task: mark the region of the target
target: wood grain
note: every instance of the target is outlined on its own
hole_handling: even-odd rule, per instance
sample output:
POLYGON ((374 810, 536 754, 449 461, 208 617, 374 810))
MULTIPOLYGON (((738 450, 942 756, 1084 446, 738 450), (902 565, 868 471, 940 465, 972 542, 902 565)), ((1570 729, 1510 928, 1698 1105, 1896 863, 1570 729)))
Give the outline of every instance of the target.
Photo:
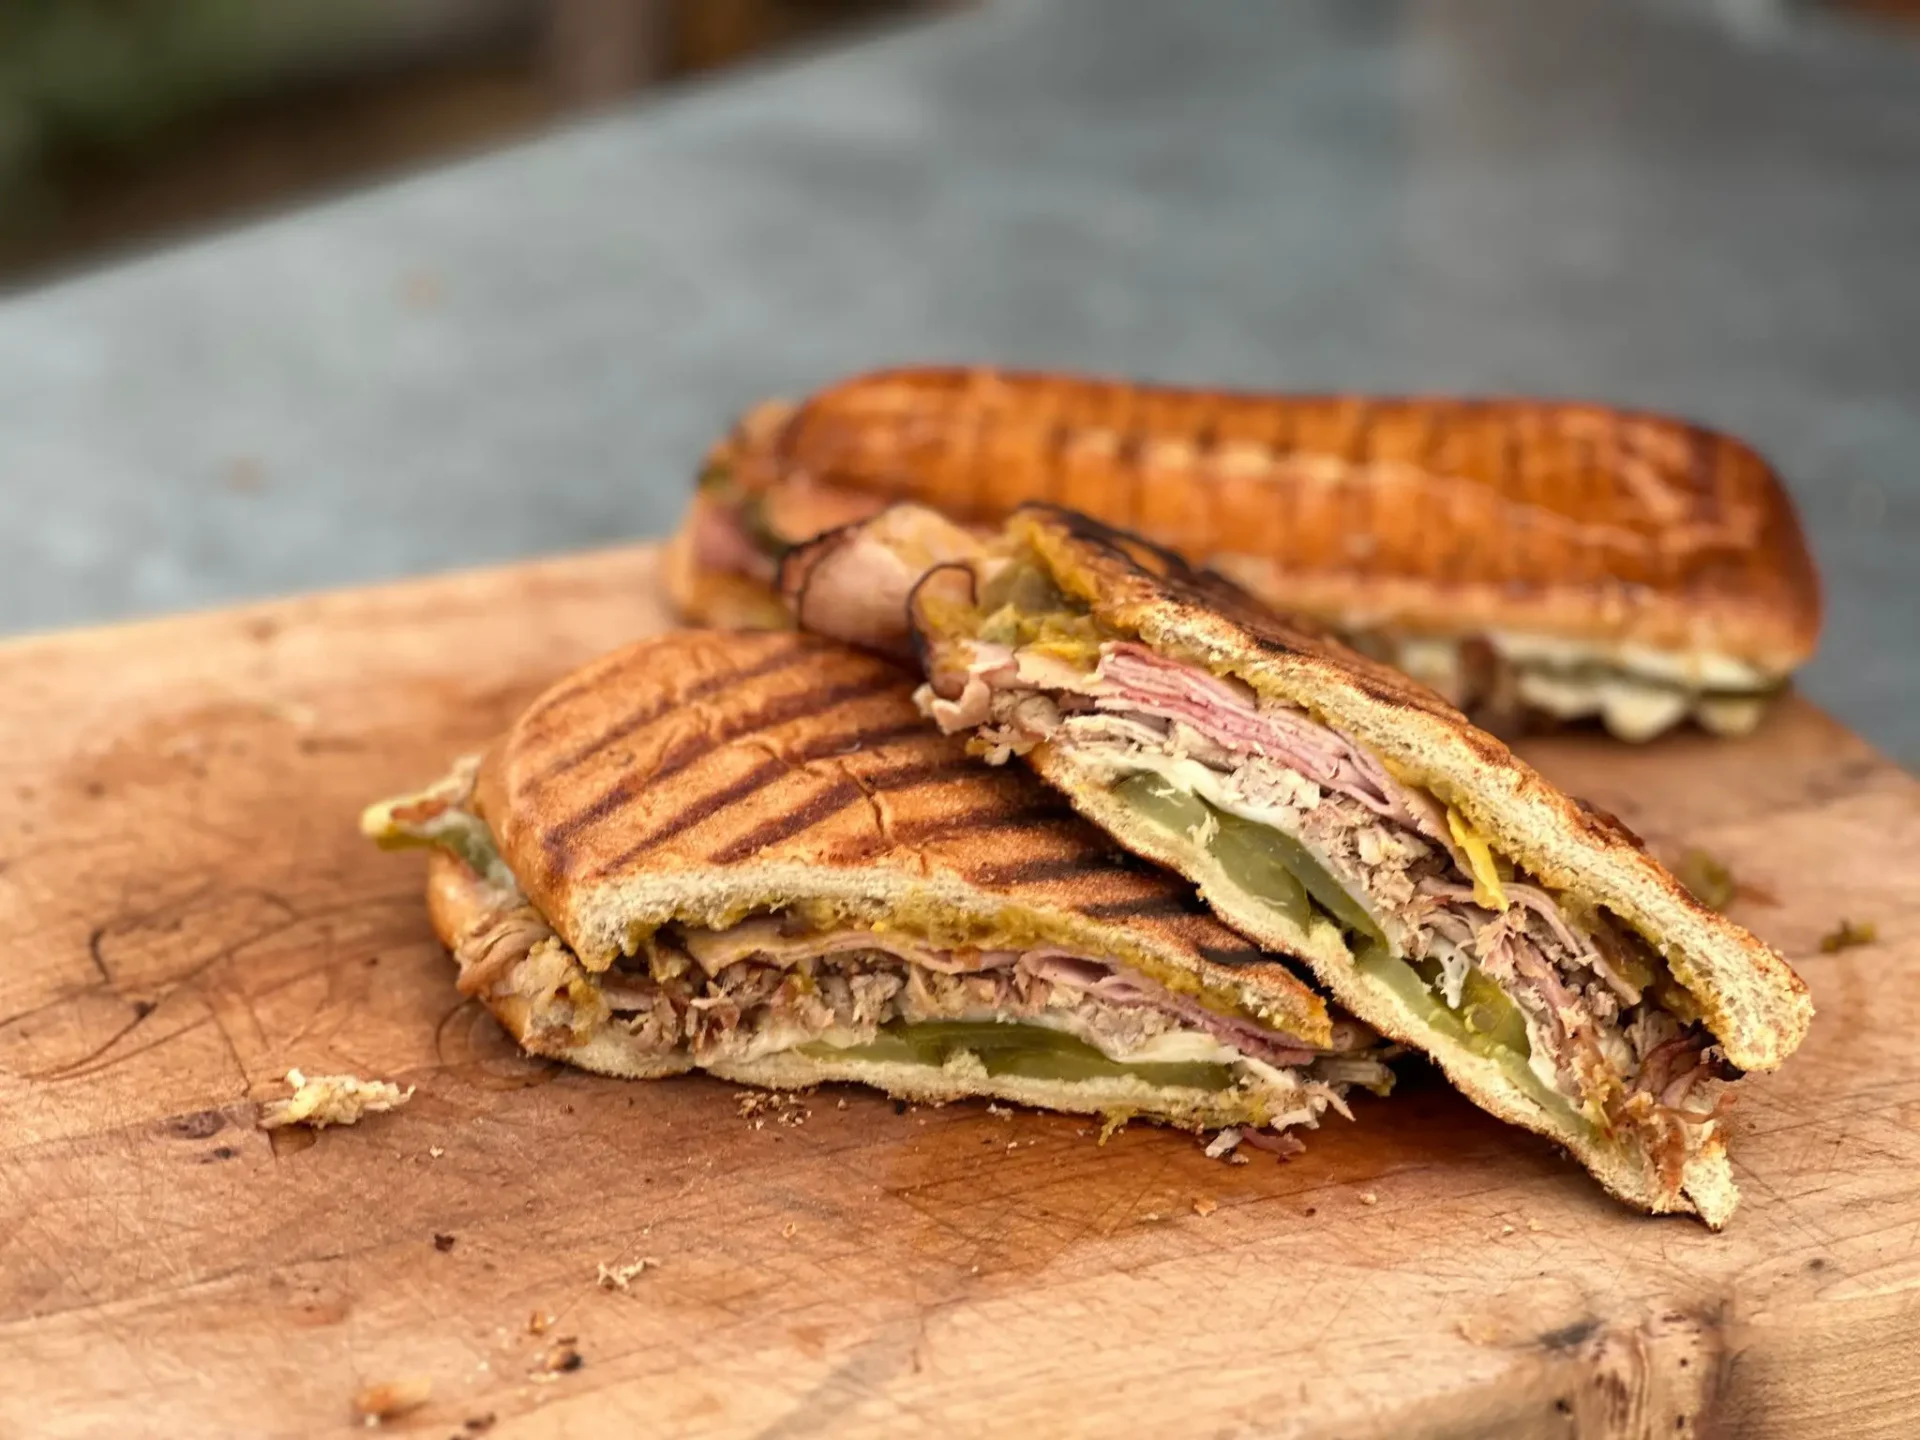
POLYGON ((1735 1435, 1914 1434, 1920 1409, 1920 1054, 1915 1048, 1920 787, 1810 706, 1789 702, 1744 743, 1680 736, 1634 751, 1582 736, 1538 743, 1528 757, 1674 851, 1703 845, 1778 904, 1737 901, 1735 914, 1784 948, 1810 980, 1821 1015, 1797 1061, 1744 1087, 1732 1144, 1746 1203, 1727 1234, 1626 1214, 1542 1143, 1494 1124, 1421 1076, 1318 1133, 1294 1162, 1210 1163, 1187 1136, 1135 1127, 1101 1147, 1084 1121, 960 1106, 906 1112, 856 1091, 808 1096, 803 1124, 739 1115, 732 1087, 698 1078, 626 1085, 519 1058, 489 1018, 457 997, 420 905, 421 859, 373 852, 353 828, 358 807, 490 737, 543 683, 592 654, 662 623, 645 548, 0 647, 0 920, 11 938, 0 995, 0 1435, 344 1434, 362 1385, 426 1374, 433 1398, 390 1429, 442 1436, 491 1413, 497 1435, 682 1434, 1735 1435), (289 1065, 416 1084, 411 1105, 347 1130, 270 1141, 252 1117, 289 1065), (1824 956, 1817 941, 1844 916, 1879 924, 1878 945, 1824 956), (622 1292, 596 1286, 596 1265, 657 1259, 622 1292), (565 1373, 536 1368, 560 1336, 585 1362, 565 1373))

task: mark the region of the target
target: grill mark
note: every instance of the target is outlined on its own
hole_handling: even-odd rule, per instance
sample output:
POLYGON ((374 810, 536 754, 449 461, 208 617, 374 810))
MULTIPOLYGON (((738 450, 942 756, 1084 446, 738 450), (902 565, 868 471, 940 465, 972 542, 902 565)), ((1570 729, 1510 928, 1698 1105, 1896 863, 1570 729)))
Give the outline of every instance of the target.
POLYGON ((1175 895, 1133 897, 1088 903, 1077 907, 1081 914, 1094 919, 1135 920, 1170 919, 1207 916, 1209 912, 1203 903, 1193 894, 1175 895))
POLYGON ((725 717, 705 732, 677 743, 652 769, 646 778, 655 784, 672 778, 711 753, 748 735, 760 734, 793 721, 823 714, 845 702, 865 698, 900 687, 900 674, 883 672, 823 689, 780 697, 752 713, 725 717))
POLYGON ((808 801, 787 814, 764 823, 713 853, 710 858, 714 864, 732 864, 797 835, 859 803, 866 793, 852 780, 841 774, 808 801))
MULTIPOLYGON (((662 761, 643 775, 630 770, 580 810, 546 828, 542 839, 552 853, 584 829, 612 814, 629 802, 641 786, 661 783, 681 773, 701 759, 742 738, 790 722, 823 714, 844 702, 864 698, 896 688, 900 682, 897 674, 880 674, 824 690, 799 692, 782 698, 749 715, 732 717, 704 732, 680 742, 662 761)), ((852 737, 835 737, 835 743, 844 743, 852 737)))
POLYGON ((1068 454, 1074 442, 1076 431, 1070 422, 1055 417, 1048 427, 1042 450, 1042 485, 1041 498, 1050 503, 1058 502, 1065 490, 1068 468, 1068 454))
MULTIPOLYGON (((611 729, 573 751, 544 765, 530 780, 533 785, 542 786, 572 770, 616 742, 650 726, 671 711, 705 698, 739 683, 772 675, 810 659, 817 659, 826 646, 800 640, 782 646, 762 660, 745 668, 709 676, 689 687, 677 697, 660 697, 624 718, 611 729)), ((574 697, 579 691, 603 687, 606 678, 597 672, 575 688, 552 698, 552 703, 531 714, 523 725, 574 697)))
MULTIPOLYGON (((763 823, 713 854, 714 863, 731 864, 799 835, 856 805, 872 793, 905 789, 943 776, 967 775, 978 767, 961 756, 951 755, 934 760, 906 764, 868 776, 855 777, 845 774, 836 777, 828 786, 789 814, 763 823)), ((821 759, 825 755, 810 755, 806 759, 821 759)), ((926 734, 922 725, 913 728, 926 734)))
POLYGON ((1085 874, 1105 872, 1111 868, 1111 856, 1104 852, 1091 852, 1083 846, 1066 855, 1028 857, 976 869, 972 877, 975 883, 988 886, 1021 886, 1075 878, 1085 874))
POLYGON ((1140 529, 1144 512, 1146 472, 1142 462, 1144 443, 1140 431, 1136 428, 1122 431, 1118 436, 1113 451, 1113 463, 1117 474, 1125 475, 1127 482, 1126 523, 1129 529, 1140 529))
MULTIPOLYGON (((792 767, 784 758, 768 757, 738 780, 687 805, 662 824, 598 867, 596 873, 603 875, 611 873, 664 841, 693 828, 729 805, 742 801, 791 771, 792 767)), ((552 850, 552 836, 545 839, 552 850)))
MULTIPOLYGON (((830 734, 805 742, 780 758, 769 758, 743 778, 713 795, 692 802, 646 835, 639 838, 600 868, 602 874, 619 867, 662 842, 701 823, 726 805, 743 800, 779 776, 819 760, 897 741, 908 737, 932 734, 925 722, 917 719, 848 734, 830 734)), ((615 789, 627 788, 612 808, 630 798, 634 788, 656 777, 628 777, 615 789)), ((564 838, 549 832, 542 837, 549 854, 557 860, 562 857, 564 838)))
POLYGON ((996 812, 974 812, 906 822, 894 827, 894 840, 903 845, 918 844, 972 827, 983 831, 1008 830, 1047 824, 1079 823, 1070 814, 1063 811, 1061 802, 1047 795, 1032 797, 1007 809, 996 812))

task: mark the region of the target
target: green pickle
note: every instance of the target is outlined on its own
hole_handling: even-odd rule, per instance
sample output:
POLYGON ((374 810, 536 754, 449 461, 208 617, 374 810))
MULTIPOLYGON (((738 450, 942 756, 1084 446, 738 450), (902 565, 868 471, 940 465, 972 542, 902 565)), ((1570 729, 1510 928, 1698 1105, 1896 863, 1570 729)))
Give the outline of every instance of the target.
POLYGON ((1567 1101, 1542 1083, 1527 1065, 1532 1050, 1523 1013, 1501 987, 1477 967, 1469 967, 1463 983, 1459 1010, 1451 1009, 1438 989, 1443 967, 1431 957, 1415 961, 1397 955, 1365 908, 1297 840, 1275 828, 1232 815, 1151 772, 1136 772, 1114 786, 1115 794, 1159 824, 1180 833, 1196 834, 1210 818, 1216 823, 1210 850, 1233 880, 1305 929, 1316 907, 1345 930, 1357 970, 1389 986, 1425 1025, 1476 1053, 1496 1061, 1542 1103, 1572 1114, 1567 1101))
POLYGON ((1155 774, 1142 771, 1126 777, 1113 788, 1116 795, 1159 824, 1180 833, 1194 834, 1213 820, 1212 853, 1235 883, 1273 906, 1301 929, 1309 928, 1315 903, 1343 928, 1373 942, 1384 938, 1366 909, 1296 840, 1276 829, 1226 812, 1155 774))
POLYGON ((1016 560, 1003 567, 983 588, 979 606, 984 613, 991 614, 1008 605, 1026 614, 1043 615, 1074 608, 1045 571, 1030 561, 1016 560))
POLYGON ((1111 1059, 1095 1047, 1073 1035, 1043 1026, 995 1021, 936 1021, 913 1024, 894 1022, 882 1027, 872 1042, 851 1048, 814 1044, 801 1047, 803 1053, 822 1058, 836 1057, 942 1066, 956 1053, 971 1052, 991 1076, 1008 1075, 1070 1082, 1131 1077, 1160 1086, 1214 1090, 1226 1089, 1234 1082, 1230 1066, 1203 1062, 1132 1063, 1111 1059))

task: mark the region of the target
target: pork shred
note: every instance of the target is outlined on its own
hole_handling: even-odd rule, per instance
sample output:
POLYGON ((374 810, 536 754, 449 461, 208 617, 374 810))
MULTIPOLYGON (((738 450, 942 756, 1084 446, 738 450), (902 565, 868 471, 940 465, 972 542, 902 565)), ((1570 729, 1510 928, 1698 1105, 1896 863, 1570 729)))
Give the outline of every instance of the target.
POLYGON ((661 933, 650 954, 624 959, 596 980, 614 1024, 622 1026, 646 1049, 665 1053, 684 1047, 698 1064, 744 1061, 831 1035, 842 1046, 871 1042, 885 1024, 999 1018, 1039 1023, 1071 1033, 1119 1060, 1168 1033, 1202 1031, 1262 1065, 1297 1071, 1308 1094, 1344 1111, 1338 1086, 1387 1082, 1385 1066, 1370 1053, 1378 1038, 1354 1023, 1336 1027, 1334 1048, 1321 1052, 1243 1016, 1222 1014, 1128 970, 1062 950, 937 950, 889 937, 886 948, 862 930, 829 936, 785 933, 776 918, 751 921, 737 940, 725 932, 661 933))
POLYGON ((1694 1104, 1695 1092, 1724 1067, 1703 1026, 1683 1023, 1629 977, 1660 968, 1641 938, 1601 913, 1586 928, 1572 924, 1552 894, 1521 876, 1502 884, 1509 906, 1499 913, 1476 902, 1468 860, 1451 835, 1444 809, 1432 796, 1397 781, 1376 758, 1342 734, 1290 706, 1261 701, 1247 685, 1162 656, 1132 641, 1108 640, 1091 671, 1027 649, 970 640, 945 648, 920 701, 929 715, 950 732, 972 728, 984 757, 997 763, 1047 741, 1124 773, 1182 759, 1199 763, 1217 775, 1222 792, 1306 843, 1408 958, 1439 962, 1441 995, 1457 1007, 1468 969, 1475 966, 1502 987, 1527 1019, 1536 1075, 1605 1126, 1636 1131, 1671 1184, 1719 1110, 1694 1104))

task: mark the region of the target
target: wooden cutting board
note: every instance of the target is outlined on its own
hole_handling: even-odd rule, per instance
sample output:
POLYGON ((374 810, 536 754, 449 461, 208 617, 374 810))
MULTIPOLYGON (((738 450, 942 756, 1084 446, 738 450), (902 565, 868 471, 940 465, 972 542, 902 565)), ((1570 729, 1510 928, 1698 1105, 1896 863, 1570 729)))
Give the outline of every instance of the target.
POLYGON ((1086 1121, 965 1106, 907 1109, 850 1089, 743 1116, 736 1087, 699 1078, 630 1085, 520 1058, 485 1013, 459 998, 421 910, 421 857, 376 853, 354 830, 362 802, 434 776, 576 661, 663 624, 646 547, 0 646, 0 921, 9 940, 0 979, 0 1433, 8 1435, 311 1435, 347 1430, 362 1385, 428 1377, 432 1398, 391 1428, 423 1435, 759 1434, 1288 1435, 1912 1435, 1920 1425, 1920 993, 1920 787, 1818 711, 1792 701, 1745 743, 1680 736, 1637 751, 1582 737, 1532 747, 1546 772, 1629 820, 1663 853, 1704 846, 1748 886, 1732 911, 1789 953, 1811 982, 1821 1016, 1798 1059, 1745 1087, 1732 1130, 1744 1206, 1726 1234, 1624 1212, 1544 1143, 1488 1120, 1422 1075, 1317 1132, 1294 1161, 1209 1162, 1192 1136, 1135 1126, 1102 1146, 1086 1121), (405 1109, 314 1137, 253 1126, 290 1065, 416 1085, 405 1109), (1844 917, 1878 923, 1879 943, 1827 956, 1817 942, 1844 917), (597 1285, 598 1268, 646 1259, 624 1290, 597 1285))

